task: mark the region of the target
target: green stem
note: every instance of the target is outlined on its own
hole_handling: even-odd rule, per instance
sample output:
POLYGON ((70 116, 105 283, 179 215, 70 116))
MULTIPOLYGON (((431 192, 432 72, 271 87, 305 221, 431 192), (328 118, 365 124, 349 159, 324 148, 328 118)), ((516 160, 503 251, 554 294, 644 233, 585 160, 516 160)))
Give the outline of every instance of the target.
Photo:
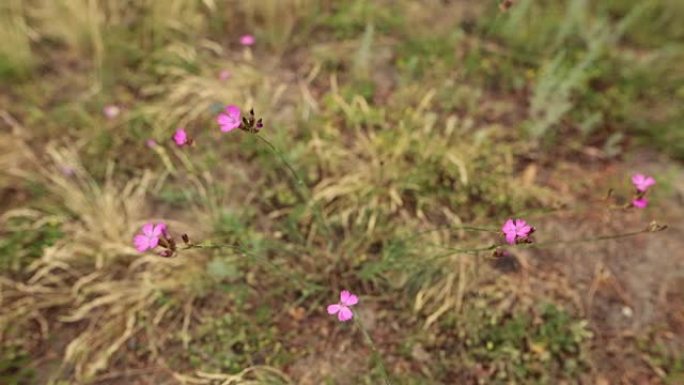
POLYGON ((358 317, 358 312, 354 320, 355 324, 359 329, 362 333, 366 342, 372 350, 373 354, 373 358, 375 362, 379 365, 384 381, 385 385, 390 385, 392 384, 385 366, 384 362, 380 353, 369 334, 358 317))
MULTIPOLYGON (((264 136, 257 134, 256 137, 267 145, 271 151, 275 154, 286 167, 289 171, 295 180, 298 185, 305 186, 304 181, 300 178, 298 174, 285 157, 283 153, 279 150, 267 139, 264 136)), ((301 191, 296 191, 299 193, 301 191)))
POLYGON ((295 191, 303 202, 311 201, 314 216, 322 225, 328 236, 332 235, 332 231, 329 226, 322 213, 322 211, 317 203, 312 200, 310 192, 302 179, 281 151, 270 141, 260 134, 257 134, 256 137, 267 145, 267 146, 279 159, 286 167, 295 181, 295 191), (305 189, 306 192, 302 192, 301 189, 305 189))
POLYGON ((416 233, 411 237, 406 239, 409 241, 419 237, 422 235, 443 230, 459 230, 477 232, 490 232, 495 233, 500 231, 498 229, 482 227, 463 225, 456 226, 450 225, 442 226, 427 230, 420 231, 416 233))
POLYGON ((554 240, 532 243, 524 243, 512 245, 505 245, 493 244, 488 246, 473 248, 455 248, 434 244, 421 244, 421 246, 426 246, 439 248, 455 252, 476 254, 480 252, 494 250, 501 246, 524 248, 538 248, 552 246, 557 246, 582 243, 595 242, 631 237, 640 234, 657 232, 665 230, 666 226, 655 229, 646 228, 641 230, 622 233, 602 235, 594 237, 565 240, 554 240))
POLYGON ((643 230, 614 234, 603 235, 595 237, 585 238, 566 240, 557 240, 526 244, 522 244, 510 245, 513 246, 523 248, 533 248, 550 246, 563 245, 582 243, 594 242, 617 239, 631 237, 639 234, 655 232, 648 229, 643 229, 643 230))

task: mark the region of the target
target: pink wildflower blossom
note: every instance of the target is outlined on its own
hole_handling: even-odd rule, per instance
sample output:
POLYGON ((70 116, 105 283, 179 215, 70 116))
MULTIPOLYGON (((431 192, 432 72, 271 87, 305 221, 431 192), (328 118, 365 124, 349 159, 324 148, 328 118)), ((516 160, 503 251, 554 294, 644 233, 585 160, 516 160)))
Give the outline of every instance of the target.
POLYGON ((61 165, 63 166, 59 166, 59 170, 61 171, 64 176, 72 176, 74 175, 76 170, 72 167, 67 165, 61 165))
POLYGON ((146 145, 150 148, 152 148, 156 147, 157 144, 155 140, 153 139, 149 139, 146 141, 146 145))
POLYGON ((153 249, 158 245, 160 237, 166 235, 166 225, 163 223, 158 223, 154 225, 151 223, 147 223, 141 228, 141 232, 135 236, 133 241, 137 251, 142 252, 153 249))
POLYGON ((328 314, 332 315, 337 314, 338 319, 343 322, 347 321, 353 318, 353 313, 350 307, 358 303, 358 297, 347 290, 343 290, 340 294, 340 299, 339 303, 328 305, 327 310, 328 314))
POLYGON ((241 112, 240 108, 234 105, 230 105, 225 108, 225 113, 219 114, 217 118, 217 122, 220 126, 221 132, 227 132, 231 131, 236 128, 240 127, 241 123, 241 112))
POLYGON ((228 80, 231 76, 231 73, 227 70, 221 70, 219 74, 219 80, 224 81, 228 80))
POLYGON ((635 199, 632 201, 632 205, 637 208, 643 208, 647 207, 648 203, 648 199, 644 197, 635 199))
POLYGON ((103 114, 109 119, 113 119, 119 115, 121 111, 121 110, 118 106, 114 105, 108 105, 103 108, 103 114))
POLYGON ((254 44, 255 42, 255 38, 253 35, 249 34, 246 34, 240 37, 240 44, 244 46, 250 46, 254 44))
POLYGON ((178 128, 174 134, 173 136, 173 140, 176 144, 177 146, 181 147, 187 144, 188 144, 188 136, 184 128, 178 128))
POLYGON ((521 219, 508 219, 505 223, 502 228, 507 243, 513 245, 521 241, 526 241, 530 235, 534 232, 534 228, 521 219))
POLYGON ((632 176, 632 182, 636 188, 640 192, 646 192, 650 186, 655 185, 655 180, 651 177, 639 173, 632 176))

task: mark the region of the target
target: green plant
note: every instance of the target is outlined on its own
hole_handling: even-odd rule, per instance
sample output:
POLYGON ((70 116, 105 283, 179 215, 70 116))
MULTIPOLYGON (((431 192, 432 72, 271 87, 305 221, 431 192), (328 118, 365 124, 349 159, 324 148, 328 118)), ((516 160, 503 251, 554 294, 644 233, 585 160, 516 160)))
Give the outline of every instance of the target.
POLYGON ((11 344, 3 344, 0 348, 0 383, 7 385, 27 385, 32 384, 35 375, 34 371, 29 365, 31 361, 29 355, 19 346, 11 344))
POLYGON ((60 228, 60 223, 50 223, 50 222, 35 224, 22 218, 17 218, 6 221, 5 228, 1 233, 0 244, 0 272, 12 273, 16 273, 20 272, 33 261, 41 256, 46 248, 53 245, 57 240, 61 239, 64 235, 60 228))

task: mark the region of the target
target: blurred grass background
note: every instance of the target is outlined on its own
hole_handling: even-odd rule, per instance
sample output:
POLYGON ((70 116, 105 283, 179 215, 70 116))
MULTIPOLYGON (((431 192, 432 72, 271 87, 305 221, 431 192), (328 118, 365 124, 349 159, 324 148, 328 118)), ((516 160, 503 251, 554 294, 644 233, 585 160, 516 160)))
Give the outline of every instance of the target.
MULTIPOLYGON (((0 213, 0 384, 196 383, 201 384, 377 384, 379 372, 366 359, 371 354, 351 328, 334 323, 322 310, 341 287, 361 294, 360 315, 378 343, 397 384, 445 384, 682 383, 684 368, 681 334, 684 328, 684 299, 674 293, 684 288, 680 259, 661 250, 664 261, 649 268, 654 276, 667 261, 663 286, 651 287, 656 316, 616 331, 618 323, 604 323, 612 310, 591 302, 604 285, 622 288, 597 302, 636 308, 608 257, 622 255, 622 249, 586 250, 592 271, 576 275, 568 252, 522 253, 502 262, 447 249, 491 244, 494 235, 449 231, 449 225, 478 224, 496 230, 508 216, 527 212, 533 224, 576 223, 576 234, 641 223, 672 206, 657 204, 648 214, 602 217, 589 207, 585 216, 547 219, 539 213, 550 207, 580 206, 614 188, 624 190, 633 166, 659 171, 657 199, 673 203, 680 198, 684 152, 684 3, 676 0, 617 0, 495 1, 167 0, 4 0, 0 5, 0 213), (165 220, 176 234, 247 246, 254 257, 228 250, 191 251, 170 260, 134 252, 131 236, 147 220, 165 220), (240 133, 220 134, 213 119, 225 103, 251 107, 266 121, 263 133, 280 148, 305 181, 308 195, 300 195, 280 162, 254 137, 240 133), (169 141, 174 129, 185 126, 198 145, 179 150, 169 141), (101 112, 106 105, 119 105, 121 114, 109 120, 101 112), (240 47, 239 36, 254 33, 256 45, 240 47), (232 74, 226 81, 218 78, 224 69, 232 74), (655 294, 670 304, 661 308, 655 294)), ((626 267, 624 274, 644 274, 626 267)))

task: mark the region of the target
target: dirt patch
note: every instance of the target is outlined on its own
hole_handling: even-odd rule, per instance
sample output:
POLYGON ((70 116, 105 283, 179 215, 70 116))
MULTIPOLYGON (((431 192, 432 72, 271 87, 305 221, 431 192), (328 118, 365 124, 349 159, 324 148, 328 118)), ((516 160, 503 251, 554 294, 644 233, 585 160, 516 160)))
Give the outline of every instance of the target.
MULTIPOLYGON (((561 212, 534 220, 534 225, 549 239, 579 239, 639 230, 645 228, 654 220, 669 227, 666 231, 613 240, 576 244, 522 252, 522 259, 535 290, 546 290, 556 297, 567 297, 578 306, 579 314, 588 319, 594 335, 592 365, 599 378, 612 378, 611 383, 637 384, 646 383, 662 383, 668 374, 666 369, 649 357, 641 343, 648 341, 646 345, 666 341, 675 358, 684 352, 684 237, 681 225, 684 221, 684 207, 676 203, 684 196, 680 180, 666 181, 666 175, 671 174, 672 165, 665 162, 638 166, 628 164, 625 168, 610 168, 596 173, 597 178, 584 175, 585 179, 594 180, 593 193, 607 191, 618 180, 624 180, 631 175, 631 170, 641 170, 660 177, 663 185, 675 185, 673 189, 657 192, 651 200, 651 206, 645 210, 614 211, 599 203, 588 206, 577 212, 561 212), (554 273, 563 278, 539 283, 539 279, 554 273), (558 286, 564 279, 568 285, 558 286)), ((565 183, 583 179, 584 169, 564 174, 565 183)))

